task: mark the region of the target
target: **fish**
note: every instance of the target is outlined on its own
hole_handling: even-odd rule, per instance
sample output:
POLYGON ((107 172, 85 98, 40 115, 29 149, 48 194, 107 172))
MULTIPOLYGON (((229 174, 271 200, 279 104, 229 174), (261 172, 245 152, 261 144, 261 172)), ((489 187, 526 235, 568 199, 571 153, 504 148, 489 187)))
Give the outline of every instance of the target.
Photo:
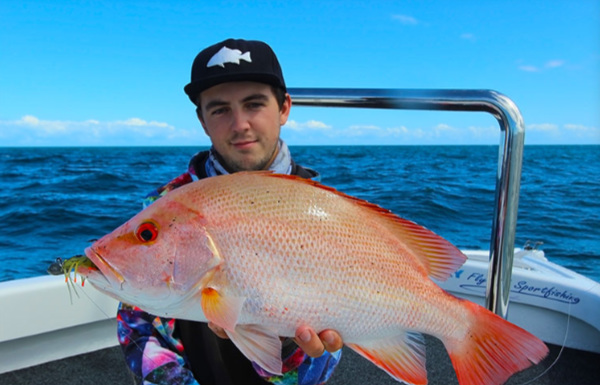
POLYGON ((447 349, 460 385, 502 384, 513 374, 541 361, 548 353, 548 347, 535 336, 475 303, 455 297, 441 289, 431 278, 444 281, 465 262, 466 256, 451 243, 424 227, 381 207, 308 179, 266 172, 240 172, 199 180, 173 190, 85 249, 85 256, 90 260, 66 264, 102 292, 158 316, 214 323, 223 328, 228 336, 246 357, 270 373, 281 374, 281 337, 293 337, 298 326, 308 326, 319 332, 326 329, 337 330, 346 345, 400 381, 412 384, 427 384, 424 334, 439 338, 447 349))
POLYGON ((249 51, 244 53, 243 53, 238 49, 231 49, 225 46, 223 46, 216 54, 211 57, 207 64, 207 67, 220 66, 224 68, 226 63, 240 64, 240 59, 248 62, 252 62, 249 51))

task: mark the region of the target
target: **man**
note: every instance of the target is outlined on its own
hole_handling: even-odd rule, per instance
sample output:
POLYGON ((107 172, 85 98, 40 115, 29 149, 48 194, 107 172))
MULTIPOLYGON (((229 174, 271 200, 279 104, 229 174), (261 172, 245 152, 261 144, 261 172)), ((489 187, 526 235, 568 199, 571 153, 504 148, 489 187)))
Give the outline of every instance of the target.
MULTIPOLYGON (((195 155, 190 162, 188 171, 148 196, 145 203, 149 203, 173 189, 197 179, 246 170, 268 170, 310 178, 318 176, 314 171, 295 164, 286 145, 280 138, 280 129, 287 121, 291 107, 291 98, 287 92, 279 62, 270 47, 262 42, 229 39, 209 47, 199 53, 192 66, 191 82, 183 89, 197 108, 197 114, 201 124, 212 143, 211 149, 195 155)), ((322 384, 329 378, 341 355, 342 339, 336 331, 326 330, 317 335, 315 331, 307 327, 298 328, 295 339, 285 339, 282 344, 283 376, 272 376, 247 360, 232 343, 222 329, 214 325, 183 320, 163 319, 123 304, 118 312, 119 338, 128 364, 138 382, 169 385, 181 384, 220 385, 277 383, 282 384, 322 384)))

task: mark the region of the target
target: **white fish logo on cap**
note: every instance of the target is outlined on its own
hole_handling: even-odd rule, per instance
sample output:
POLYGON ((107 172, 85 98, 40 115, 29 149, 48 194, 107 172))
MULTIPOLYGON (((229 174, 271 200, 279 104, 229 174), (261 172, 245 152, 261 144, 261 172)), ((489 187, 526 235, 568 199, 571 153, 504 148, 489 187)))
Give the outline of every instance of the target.
POLYGON ((225 67, 225 63, 234 63, 239 65, 241 60, 252 62, 249 51, 242 54, 241 50, 235 49, 231 49, 225 46, 223 46, 216 54, 211 57, 207 64, 207 67, 217 66, 225 67))

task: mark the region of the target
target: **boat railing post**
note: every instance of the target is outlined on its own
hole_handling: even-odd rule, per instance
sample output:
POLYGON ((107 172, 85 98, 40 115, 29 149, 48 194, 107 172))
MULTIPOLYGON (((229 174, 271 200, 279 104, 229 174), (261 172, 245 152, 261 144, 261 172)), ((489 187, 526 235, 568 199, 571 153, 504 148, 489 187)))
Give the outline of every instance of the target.
POLYGON ((328 107, 422 110, 473 111, 490 112, 498 121, 502 132, 499 152, 494 213, 490 246, 490 257, 486 293, 486 307, 506 319, 507 315, 513 259, 524 140, 524 122, 516 105, 504 95, 492 90, 460 90, 364 89, 300 88, 289 88, 288 91, 292 97, 294 105, 328 107))

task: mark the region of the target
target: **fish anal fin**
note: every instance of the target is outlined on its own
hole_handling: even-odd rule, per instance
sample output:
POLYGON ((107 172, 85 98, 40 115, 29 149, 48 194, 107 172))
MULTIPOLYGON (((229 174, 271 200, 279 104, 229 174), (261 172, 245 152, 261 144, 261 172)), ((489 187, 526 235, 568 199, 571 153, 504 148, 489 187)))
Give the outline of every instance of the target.
POLYGON ((226 333, 239 350, 251 361, 255 363, 268 372, 274 375, 282 375, 281 340, 277 334, 265 327, 260 325, 239 325, 232 331, 226 329, 226 333))
POLYGON ((216 289, 212 287, 206 287, 202 289, 201 300, 202 309, 208 321, 210 321, 228 331, 234 331, 245 300, 246 299, 242 297, 224 296, 216 289))
POLYGON ((406 382, 410 384, 421 385, 427 384, 427 373, 425 363, 425 347, 423 337, 418 333, 406 332, 389 339, 371 341, 364 343, 346 343, 349 347, 385 371, 397 380, 406 382))

